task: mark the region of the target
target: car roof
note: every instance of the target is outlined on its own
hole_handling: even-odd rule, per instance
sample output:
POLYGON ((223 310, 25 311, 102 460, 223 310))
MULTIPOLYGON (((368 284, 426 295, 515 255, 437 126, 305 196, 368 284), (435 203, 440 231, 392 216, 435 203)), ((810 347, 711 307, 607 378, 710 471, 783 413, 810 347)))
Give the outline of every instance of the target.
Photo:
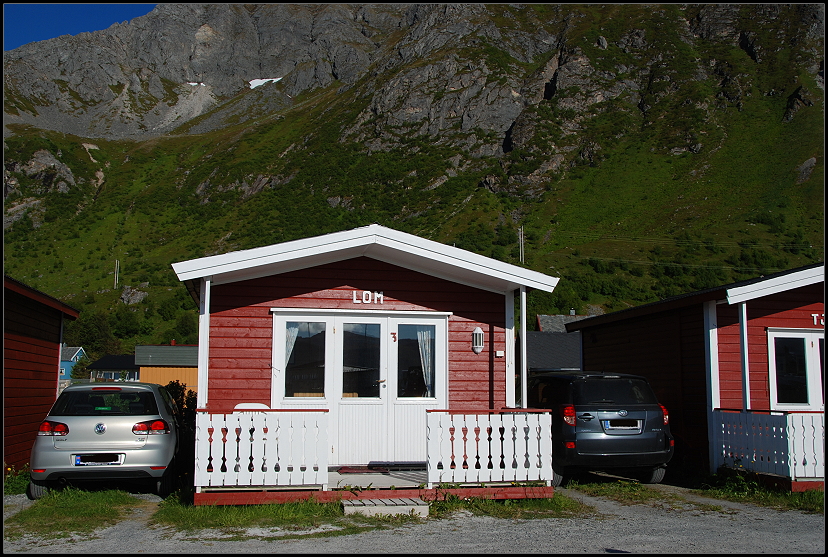
POLYGON ((118 389, 125 390, 154 390, 162 385, 153 383, 133 382, 121 382, 117 383, 105 382, 98 382, 96 383, 77 383, 71 384, 64 389, 64 391, 90 391, 95 390, 102 391, 118 389))
POLYGON ((633 374, 617 373, 597 371, 547 371, 537 368, 533 370, 528 379, 545 378, 557 378, 570 380, 592 378, 599 378, 603 379, 612 378, 622 378, 641 379, 646 381, 645 377, 633 374))

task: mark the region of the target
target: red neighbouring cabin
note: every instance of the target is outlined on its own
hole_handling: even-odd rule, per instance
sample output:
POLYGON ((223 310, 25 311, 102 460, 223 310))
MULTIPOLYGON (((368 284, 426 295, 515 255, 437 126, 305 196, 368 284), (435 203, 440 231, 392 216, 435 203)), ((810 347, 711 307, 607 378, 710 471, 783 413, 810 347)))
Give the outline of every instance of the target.
POLYGON ((566 324, 568 331, 581 331, 584 369, 636 373, 647 377, 661 401, 670 411, 671 429, 677 439, 674 465, 714 472, 723 466, 754 471, 769 481, 796 490, 820 488, 824 485, 824 265, 822 263, 678 296, 650 304, 566 324))
MULTIPOLYGON (((437 418, 429 413, 474 415, 477 425, 466 427, 447 426, 445 443, 465 443, 465 452, 505 443, 500 425, 478 425, 515 407, 515 377, 524 373, 515 363, 528 359, 517 355, 515 325, 516 310, 525 319, 525 291, 534 288, 552 292, 559 279, 377 225, 307 239, 178 263, 172 266, 200 306, 199 377, 198 399, 201 433, 196 442, 197 460, 196 486, 197 496, 218 480, 216 469, 249 467, 250 476, 219 479, 222 485, 267 487, 300 480, 274 478, 274 467, 257 459, 275 458, 274 432, 302 431, 304 448, 324 445, 324 450, 313 456, 327 468, 427 463, 427 443, 436 443, 437 418), (247 451, 248 457, 227 458, 229 442, 233 452, 247 451), (241 431, 262 431, 249 434, 250 443, 243 443, 241 431)), ((318 475, 314 483, 326 483, 318 475)))
POLYGON ((4 402, 4 453, 3 458, 5 466, 20 470, 28 464, 32 445, 35 439, 40 422, 45 418, 57 397, 64 321, 77 319, 79 311, 50 296, 4 275, 4 355, 3 378, 4 402))

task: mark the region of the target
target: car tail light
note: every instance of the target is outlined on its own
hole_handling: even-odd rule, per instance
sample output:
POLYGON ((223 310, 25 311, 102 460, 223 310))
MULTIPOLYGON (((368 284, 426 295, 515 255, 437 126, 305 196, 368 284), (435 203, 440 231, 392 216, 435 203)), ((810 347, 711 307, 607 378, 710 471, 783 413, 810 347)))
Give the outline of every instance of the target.
POLYGON ((560 408, 560 412, 563 419, 565 423, 572 426, 576 426, 576 420, 575 409, 573 405, 562 405, 560 408))
POLYGON ((69 429, 67 425, 59 422, 44 421, 39 425, 38 436, 64 436, 69 433, 69 429))
POLYGON ((122 387, 93 387, 92 390, 95 391, 122 391, 122 387))
POLYGON ((660 405, 662 411, 663 417, 663 424, 668 426, 669 422, 669 414, 667 408, 662 405, 660 405))
POLYGON ((170 433, 170 428, 168 423, 164 420, 159 419, 136 423, 132 428, 132 432, 137 435, 145 435, 166 434, 170 433))
POLYGON ((574 441, 566 441, 565 444, 564 443, 566 449, 574 449, 576 445, 574 441))

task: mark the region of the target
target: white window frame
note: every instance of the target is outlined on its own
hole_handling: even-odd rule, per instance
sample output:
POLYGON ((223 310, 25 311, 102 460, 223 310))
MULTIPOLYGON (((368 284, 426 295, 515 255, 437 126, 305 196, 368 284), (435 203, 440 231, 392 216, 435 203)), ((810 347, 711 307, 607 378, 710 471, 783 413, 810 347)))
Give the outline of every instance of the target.
POLYGON ((819 348, 819 339, 824 339, 824 329, 807 329, 767 328, 769 383, 770 405, 772 411, 824 411, 824 396, 820 371, 821 367, 819 348), (805 340, 806 375, 809 403, 777 403, 775 342, 776 338, 801 338, 805 340))

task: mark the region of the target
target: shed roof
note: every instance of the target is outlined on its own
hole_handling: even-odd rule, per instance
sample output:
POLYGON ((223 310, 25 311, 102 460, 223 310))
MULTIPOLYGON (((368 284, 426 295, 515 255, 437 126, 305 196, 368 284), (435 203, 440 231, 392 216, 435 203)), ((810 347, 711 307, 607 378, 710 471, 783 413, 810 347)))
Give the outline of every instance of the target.
POLYGON ((135 357, 132 355, 105 355, 88 366, 87 369, 99 371, 135 371, 139 370, 139 366, 135 362, 135 357))
POLYGON ((22 295, 57 310, 70 319, 77 319, 79 315, 79 310, 62 302, 51 296, 29 286, 7 275, 4 275, 4 288, 22 295))
POLYGON ((824 283, 824 262, 797 268, 738 282, 671 297, 655 302, 566 324, 566 329, 570 332, 590 327, 683 307, 712 300, 723 301, 731 305, 759 298, 814 284, 824 283))
POLYGON ((201 278, 211 277, 212 284, 222 284, 288 272, 363 256, 375 259, 440 278, 499 293, 514 290, 522 286, 552 292, 560 279, 483 256, 458 248, 378 225, 373 225, 268 246, 185 261, 171 264, 179 279, 185 282, 196 300, 201 278))
POLYGON ((160 366, 183 367, 194 367, 198 365, 198 345, 135 345, 135 364, 139 366, 160 366))

